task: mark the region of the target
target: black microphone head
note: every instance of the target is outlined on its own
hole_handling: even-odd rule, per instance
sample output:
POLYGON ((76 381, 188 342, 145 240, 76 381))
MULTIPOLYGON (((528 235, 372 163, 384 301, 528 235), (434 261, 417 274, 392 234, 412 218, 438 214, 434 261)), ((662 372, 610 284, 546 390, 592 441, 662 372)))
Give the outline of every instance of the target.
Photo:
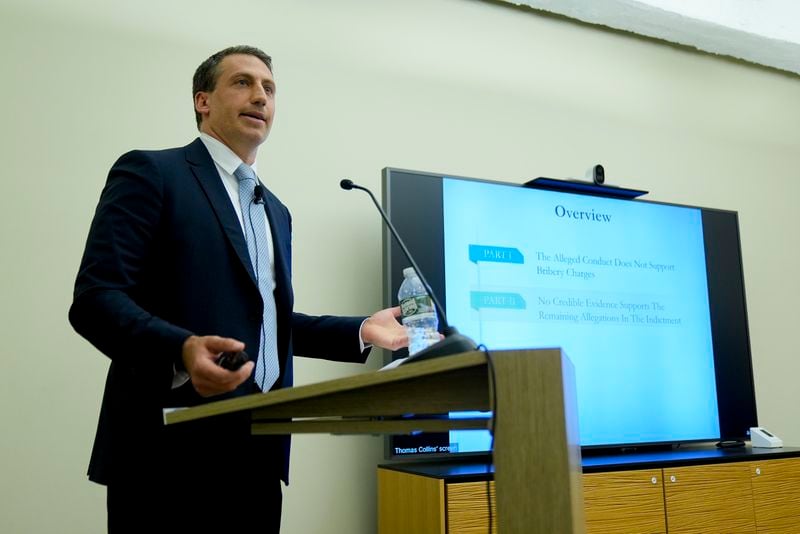
POLYGON ((256 184, 254 190, 254 203, 257 204, 262 204, 264 203, 262 186, 260 184, 256 184))
POLYGON ((349 179, 342 179, 340 182, 340 187, 345 190, 352 190, 354 185, 353 181, 349 179))

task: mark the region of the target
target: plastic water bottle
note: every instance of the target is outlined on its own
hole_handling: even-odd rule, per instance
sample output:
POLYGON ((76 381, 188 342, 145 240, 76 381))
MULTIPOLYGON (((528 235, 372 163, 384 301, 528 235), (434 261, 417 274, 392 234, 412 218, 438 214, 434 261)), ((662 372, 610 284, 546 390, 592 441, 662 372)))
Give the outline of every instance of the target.
POLYGON ((438 326, 438 320, 434 304, 417 275, 413 267, 409 267, 403 270, 404 280, 399 289, 398 296, 402 312, 402 322, 407 331, 409 339, 409 354, 412 355, 439 341, 438 326))

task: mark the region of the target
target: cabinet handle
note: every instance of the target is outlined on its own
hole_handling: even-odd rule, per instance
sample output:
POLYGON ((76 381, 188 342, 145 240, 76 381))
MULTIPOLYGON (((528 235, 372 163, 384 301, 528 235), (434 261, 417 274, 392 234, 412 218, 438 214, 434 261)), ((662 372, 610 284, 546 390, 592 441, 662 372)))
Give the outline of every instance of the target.
POLYGON ((675 483, 677 480, 675 475, 671 475, 670 477, 670 481, 673 483, 675 483))
POLYGON ((657 477, 653 476, 651 479, 651 483, 655 485, 656 483, 657 485, 658 481, 657 477))
POLYGON ((761 474, 761 470, 760 467, 757 467, 755 470, 756 475, 760 475, 761 474))

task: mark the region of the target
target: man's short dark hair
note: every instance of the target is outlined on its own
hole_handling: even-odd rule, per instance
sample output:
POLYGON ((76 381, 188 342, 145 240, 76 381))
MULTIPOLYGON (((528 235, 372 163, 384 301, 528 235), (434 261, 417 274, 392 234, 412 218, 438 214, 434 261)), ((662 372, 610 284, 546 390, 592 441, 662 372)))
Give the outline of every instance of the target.
MULTIPOLYGON (((194 96, 199 92, 210 92, 214 90, 219 76, 219 65, 226 56, 237 54, 251 55, 261 60, 272 73, 272 58, 261 50, 255 47, 243 45, 229 47, 214 54, 204 61, 196 70, 193 77, 193 88, 192 97, 194 103, 194 96)), ((196 120, 198 129, 200 128, 202 117, 196 110, 195 112, 196 120)))

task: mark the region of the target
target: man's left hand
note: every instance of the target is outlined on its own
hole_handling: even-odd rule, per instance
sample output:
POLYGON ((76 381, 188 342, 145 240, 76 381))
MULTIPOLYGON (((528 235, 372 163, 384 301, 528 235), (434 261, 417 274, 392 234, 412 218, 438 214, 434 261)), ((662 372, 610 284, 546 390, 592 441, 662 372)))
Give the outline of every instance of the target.
POLYGON ((399 306, 378 311, 365 321, 362 327, 361 332, 363 343, 372 345, 389 350, 394 351, 408 346, 408 337, 405 329, 397 319, 401 314, 401 308, 399 306))

